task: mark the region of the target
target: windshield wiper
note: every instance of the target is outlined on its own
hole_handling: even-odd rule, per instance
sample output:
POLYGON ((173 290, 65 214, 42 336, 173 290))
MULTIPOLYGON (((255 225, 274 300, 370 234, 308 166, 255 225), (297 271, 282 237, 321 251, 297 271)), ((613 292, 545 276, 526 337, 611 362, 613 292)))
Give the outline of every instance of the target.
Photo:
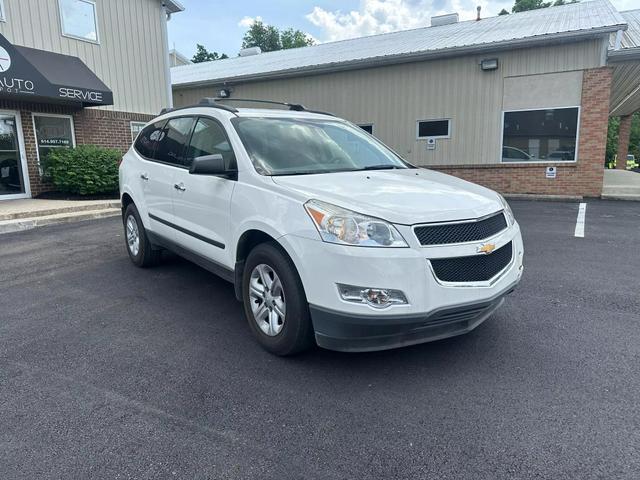
POLYGON ((372 165, 363 167, 361 170, 380 170, 397 169, 401 169, 398 166, 390 164, 381 164, 379 165, 372 165))

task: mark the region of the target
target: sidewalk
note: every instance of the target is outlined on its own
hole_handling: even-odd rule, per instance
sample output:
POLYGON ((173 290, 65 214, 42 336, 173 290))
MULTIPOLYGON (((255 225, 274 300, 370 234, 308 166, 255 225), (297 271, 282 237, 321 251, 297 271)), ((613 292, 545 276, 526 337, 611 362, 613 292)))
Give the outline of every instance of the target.
POLYGON ((85 201, 22 199, 16 200, 0 201, 0 234, 30 229, 46 225, 74 222, 120 215, 120 202, 116 200, 89 200, 85 201))
POLYGON ((602 198, 607 199, 632 200, 640 201, 640 173, 624 170, 606 169, 604 173, 604 180, 602 198))

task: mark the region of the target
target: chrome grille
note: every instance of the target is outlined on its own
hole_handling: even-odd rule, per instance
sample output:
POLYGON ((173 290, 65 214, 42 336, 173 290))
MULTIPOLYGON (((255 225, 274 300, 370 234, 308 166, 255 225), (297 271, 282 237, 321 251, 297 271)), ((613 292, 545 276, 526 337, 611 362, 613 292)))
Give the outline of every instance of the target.
POLYGON ((437 279, 444 282, 478 282, 490 280, 508 266, 512 259, 513 253, 512 242, 509 243, 487 255, 478 255, 430 260, 432 268, 437 279))
POLYGON ((422 225, 414 228, 415 234, 420 244, 424 246, 429 245, 439 245, 471 242, 483 240, 492 236, 507 228, 507 222, 503 212, 498 213, 480 220, 461 223, 456 223, 432 225, 422 225))

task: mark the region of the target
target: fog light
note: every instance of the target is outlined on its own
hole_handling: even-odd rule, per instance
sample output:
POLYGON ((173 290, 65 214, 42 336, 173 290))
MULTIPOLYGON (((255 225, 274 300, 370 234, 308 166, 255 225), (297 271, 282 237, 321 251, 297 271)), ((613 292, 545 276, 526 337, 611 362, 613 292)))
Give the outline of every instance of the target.
POLYGON ((342 299, 349 302, 358 303, 364 303, 376 308, 385 308, 393 305, 404 304, 408 304, 407 298, 402 291, 392 289, 363 287, 340 284, 338 284, 339 293, 342 299))

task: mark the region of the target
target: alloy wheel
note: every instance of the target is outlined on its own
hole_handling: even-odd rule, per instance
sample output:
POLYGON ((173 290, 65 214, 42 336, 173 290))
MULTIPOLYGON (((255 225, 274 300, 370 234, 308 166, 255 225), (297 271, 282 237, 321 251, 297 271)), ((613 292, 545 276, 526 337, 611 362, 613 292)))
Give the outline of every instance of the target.
POLYGON ((267 335, 272 337, 277 335, 283 330, 286 313, 286 302, 282 283, 276 272, 269 266, 265 264, 259 264, 252 270, 249 283, 249 298, 254 319, 259 328, 267 335))
POLYGON ((140 238, 139 231, 136 219, 133 215, 129 215, 126 222, 126 230, 127 244, 130 252, 135 258, 138 254, 140 249, 140 238))

